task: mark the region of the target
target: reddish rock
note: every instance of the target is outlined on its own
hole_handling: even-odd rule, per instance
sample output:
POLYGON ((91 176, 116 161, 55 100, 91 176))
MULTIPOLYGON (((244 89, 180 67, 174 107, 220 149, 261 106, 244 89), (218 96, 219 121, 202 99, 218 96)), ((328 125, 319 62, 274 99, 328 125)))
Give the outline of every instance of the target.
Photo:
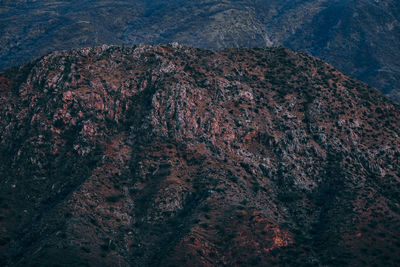
POLYGON ((6 81, 8 90, 0 90, 0 251, 2 266, 47 266, 56 264, 72 266, 162 266, 337 265, 368 265, 395 266, 399 264, 399 209, 400 109, 375 90, 344 75, 320 60, 282 48, 264 49, 233 49, 216 52, 176 45, 175 46, 102 47, 53 53, 39 60, 1 74, 1 81, 6 81))

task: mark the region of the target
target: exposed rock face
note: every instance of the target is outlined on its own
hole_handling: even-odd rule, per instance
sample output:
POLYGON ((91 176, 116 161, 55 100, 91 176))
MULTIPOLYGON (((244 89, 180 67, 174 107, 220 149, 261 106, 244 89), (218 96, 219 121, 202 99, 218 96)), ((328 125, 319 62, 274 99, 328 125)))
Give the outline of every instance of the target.
POLYGON ((389 95, 395 100, 400 101, 400 45, 400 5, 398 0, 375 1, 371 0, 303 0, 299 1, 287 0, 227 0, 223 1, 207 0, 198 1, 184 0, 166 0, 60 1, 49 0, 33 1, 12 0, 14 1, 2 1, 0 26, 0 71, 56 50, 111 44, 155 44, 177 42, 193 46, 217 49, 242 46, 285 46, 306 52, 328 61, 340 70, 363 81, 389 95))
POLYGON ((329 65, 312 57, 283 48, 265 49, 233 49, 217 52, 186 47, 167 46, 103 47, 54 53, 0 75, 0 193, 1 198, 0 245, 1 264, 8 266, 46 266, 55 264, 73 266, 182 266, 317 265, 369 265, 394 266, 400 263, 399 200, 400 110, 375 90, 342 74, 329 65))

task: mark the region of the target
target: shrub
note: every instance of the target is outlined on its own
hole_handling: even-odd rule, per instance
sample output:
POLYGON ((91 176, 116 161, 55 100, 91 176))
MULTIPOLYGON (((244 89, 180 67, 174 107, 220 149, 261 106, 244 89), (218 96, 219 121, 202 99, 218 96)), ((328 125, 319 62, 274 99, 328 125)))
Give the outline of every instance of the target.
POLYGON ((111 195, 107 197, 106 198, 107 202, 111 202, 114 203, 119 201, 123 196, 122 194, 118 194, 114 195, 111 195))

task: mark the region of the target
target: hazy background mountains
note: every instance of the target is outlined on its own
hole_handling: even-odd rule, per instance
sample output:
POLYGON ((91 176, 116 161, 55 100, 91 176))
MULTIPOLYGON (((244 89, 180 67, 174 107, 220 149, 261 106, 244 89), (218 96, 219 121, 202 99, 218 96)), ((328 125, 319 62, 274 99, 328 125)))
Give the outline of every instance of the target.
POLYGON ((53 1, 49 0, 33 1, 0 1, 0 71, 55 50, 104 44, 124 44, 129 45, 141 43, 159 44, 176 41, 188 45, 218 49, 227 47, 250 46, 285 46, 306 52, 326 60, 343 71, 379 89, 393 98, 399 100, 400 63, 400 4, 393 0, 382 1, 376 0, 303 0, 299 1, 293 0, 215 1, 211 0, 195 1, 181 0, 163 1, 159 0, 113 1, 53 1))

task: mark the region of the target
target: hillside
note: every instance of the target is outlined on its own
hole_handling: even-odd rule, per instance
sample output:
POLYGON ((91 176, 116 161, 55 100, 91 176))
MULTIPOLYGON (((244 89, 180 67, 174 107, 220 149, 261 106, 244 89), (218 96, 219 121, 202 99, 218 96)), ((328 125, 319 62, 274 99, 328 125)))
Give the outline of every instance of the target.
POLYGON ((220 49, 243 46, 258 47, 281 45, 308 53, 327 61, 343 72, 359 79, 380 90, 400 102, 400 45, 400 8, 399 1, 393 0, 378 1, 368 0, 261 0, 226 0, 222 1, 208 0, 197 1, 181 0, 165 1, 157 0, 71 1, 59 1, 49 0, 27 1, 1 1, 0 17, 0 71, 57 50, 95 46, 106 44, 160 44, 176 42, 197 47, 220 49))
POLYGON ((101 47, 58 52, 0 74, 0 261, 3 266, 105 266, 183 266, 298 266, 313 265, 336 266, 396 266, 400 264, 400 213, 399 200, 400 110, 374 89, 348 77, 321 60, 283 48, 255 49, 232 49, 216 52, 173 44, 160 46, 101 47))

